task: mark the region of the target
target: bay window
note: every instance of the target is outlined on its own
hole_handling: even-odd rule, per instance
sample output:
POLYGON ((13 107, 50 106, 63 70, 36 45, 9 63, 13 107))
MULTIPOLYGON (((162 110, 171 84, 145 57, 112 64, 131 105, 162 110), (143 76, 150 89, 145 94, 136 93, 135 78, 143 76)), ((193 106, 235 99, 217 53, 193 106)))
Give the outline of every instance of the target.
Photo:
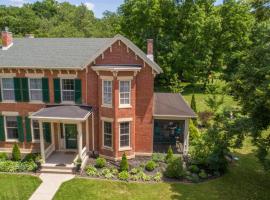
POLYGON ((120 90, 119 88, 120 94, 119 96, 120 100, 120 107, 123 106, 130 106, 131 102, 131 81, 127 80, 129 81, 124 80, 126 81, 120 81, 119 84, 120 90))
POLYGON ((123 148, 130 147, 130 122, 121 122, 120 125, 120 148, 123 148))
POLYGON ((103 105, 111 106, 112 104, 112 81, 108 80, 103 80, 103 97, 102 95, 103 101, 103 105))
POLYGON ((110 122, 103 121, 103 146, 105 147, 112 148, 112 123, 110 122))

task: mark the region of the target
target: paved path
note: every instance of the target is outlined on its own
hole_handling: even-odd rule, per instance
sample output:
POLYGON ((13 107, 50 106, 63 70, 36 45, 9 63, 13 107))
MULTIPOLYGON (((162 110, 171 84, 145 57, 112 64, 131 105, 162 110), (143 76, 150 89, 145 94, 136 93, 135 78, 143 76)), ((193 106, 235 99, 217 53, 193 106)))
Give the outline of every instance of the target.
POLYGON ((42 183, 33 194, 30 198, 29 200, 49 200, 53 199, 54 196, 57 191, 62 183, 71 179, 74 178, 74 175, 70 174, 56 174, 42 173, 40 176, 41 180, 43 181, 42 183))

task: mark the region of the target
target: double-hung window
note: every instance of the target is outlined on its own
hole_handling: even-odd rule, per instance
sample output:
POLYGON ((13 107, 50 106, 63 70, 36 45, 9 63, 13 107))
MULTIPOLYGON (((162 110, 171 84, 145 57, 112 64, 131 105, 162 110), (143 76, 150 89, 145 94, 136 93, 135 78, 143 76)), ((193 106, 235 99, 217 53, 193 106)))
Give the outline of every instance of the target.
POLYGON ((120 148, 126 148, 130 147, 130 122, 121 122, 120 125, 120 148))
POLYGON ((107 106, 111 106, 112 104, 112 81, 108 80, 103 80, 103 105, 107 106))
POLYGON ((14 86, 14 82, 13 78, 2 78, 2 99, 5 101, 14 101, 15 99, 14 86))
POLYGON ((112 123, 110 122, 103 121, 103 146, 108 148, 112 148, 112 123))
POLYGON ((130 80, 126 81, 126 80, 124 81, 120 81, 119 86, 120 84, 120 107, 130 106, 131 102, 131 90, 130 92, 131 86, 131 82, 130 80))
POLYGON ((62 101, 65 102, 74 102, 75 100, 75 83, 74 79, 62 79, 61 86, 62 84, 61 92, 62 90, 62 101))
POLYGON ((19 136, 18 133, 18 126, 17 117, 15 116, 6 116, 5 118, 5 122, 6 132, 7 140, 17 140, 19 136))
POLYGON ((33 101, 41 101, 43 100, 42 87, 42 79, 38 78, 33 78, 29 79, 29 92, 30 100, 33 101))
POLYGON ((39 122, 36 120, 32 120, 32 136, 34 141, 36 141, 40 140, 40 135, 39 122))

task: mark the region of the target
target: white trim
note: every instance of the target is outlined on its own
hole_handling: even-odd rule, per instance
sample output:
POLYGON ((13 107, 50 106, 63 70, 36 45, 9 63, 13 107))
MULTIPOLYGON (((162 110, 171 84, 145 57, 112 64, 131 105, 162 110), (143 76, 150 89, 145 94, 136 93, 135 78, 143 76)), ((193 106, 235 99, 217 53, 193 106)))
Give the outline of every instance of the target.
POLYGON ((94 130, 95 125, 94 120, 94 113, 92 113, 92 151, 96 150, 95 149, 94 144, 95 137, 94 135, 95 133, 95 128, 94 130))
POLYGON ((12 78, 16 77, 16 73, 0 73, 0 78, 12 78))
POLYGON ((57 77, 63 79, 74 79, 78 78, 77 74, 58 74, 57 77))
POLYGON ((119 67, 117 66, 92 66, 92 69, 95 71, 108 71, 113 72, 118 71, 116 72, 121 71, 140 71, 141 69, 140 67, 136 67, 124 66, 119 67))
POLYGON ((7 50, 11 47, 13 46, 13 42, 11 43, 7 46, 2 46, 2 50, 7 50))
POLYGON ((117 80, 124 81, 129 81, 133 80, 133 76, 119 76, 118 75, 117 80))
POLYGON ((101 117, 99 118, 103 121, 114 122, 114 119, 112 118, 105 117, 101 117))
POLYGON ((112 80, 102 79, 102 105, 101 106, 103 107, 112 108, 113 96, 113 81, 112 80), (104 81, 112 82, 111 83, 111 104, 104 103, 104 81))
POLYGON ((112 76, 100 76, 99 75, 100 79, 104 80, 113 81, 114 77, 112 76))
POLYGON ((102 120, 102 148, 108 150, 113 151, 113 140, 114 136, 113 131, 113 122, 104 120, 102 120), (111 138, 112 136, 111 143, 111 147, 109 146, 105 146, 104 143, 104 122, 110 123, 111 125, 111 138))
POLYGON ((129 122, 133 121, 133 118, 118 118, 117 121, 117 122, 121 123, 119 122, 129 122))
MULTIPOLYGON (((31 130, 32 142, 33 143, 40 143, 40 139, 38 140, 34 138, 34 132, 33 121, 37 121, 38 122, 38 126, 39 124, 38 120, 34 120, 30 119, 31 130)), ((40 129, 39 131, 39 137, 40 135, 40 129)))
POLYGON ((123 122, 119 122, 119 151, 125 151, 132 150, 131 143, 131 122, 129 121, 121 121, 123 122), (127 146, 121 147, 121 123, 125 123, 125 122, 129 123, 129 145, 127 146))
POLYGON ((118 92, 119 90, 119 96, 118 94, 119 98, 119 108, 132 108, 131 101, 132 99, 131 94, 132 96, 132 91, 130 90, 132 90, 131 86, 132 82, 131 80, 119 80, 119 87, 118 92), (121 86, 121 82, 125 82, 123 81, 128 81, 129 83, 129 104, 121 104, 121 92, 120 90, 121 86))
POLYGON ((2 115, 7 116, 19 116, 19 112, 12 112, 6 111, 2 111, 2 115))
POLYGON ((135 152, 135 156, 152 156, 153 154, 154 153, 144 152, 135 152))
POLYGON ((45 74, 44 72, 42 73, 26 73, 25 76, 27 78, 43 78, 45 74))
POLYGON ((177 115, 154 115, 156 114, 153 115, 154 119, 183 119, 184 120, 188 118, 197 118, 195 116, 191 116, 177 115))

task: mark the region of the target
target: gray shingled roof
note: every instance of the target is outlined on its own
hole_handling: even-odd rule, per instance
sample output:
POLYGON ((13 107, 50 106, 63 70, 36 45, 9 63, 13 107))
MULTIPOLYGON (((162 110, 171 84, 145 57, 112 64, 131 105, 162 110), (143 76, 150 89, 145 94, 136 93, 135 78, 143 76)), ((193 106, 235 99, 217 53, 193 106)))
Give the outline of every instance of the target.
POLYGON ((31 38, 22 38, 20 39, 14 39, 13 41, 14 45, 7 50, 0 50, 0 67, 35 67, 62 68, 80 68, 88 64, 92 56, 108 43, 112 38, 31 38))
POLYGON ((84 106, 68 105, 57 105, 55 106, 49 106, 38 111, 32 114, 30 118, 35 119, 48 119, 48 120, 52 119, 57 120, 57 119, 62 120, 60 119, 67 120, 74 120, 83 121, 92 111, 92 107, 88 106, 84 106))
POLYGON ((188 117, 192 118, 196 117, 196 115, 192 109, 189 106, 180 94, 176 93, 154 93, 154 116, 168 116, 175 117, 188 117))

